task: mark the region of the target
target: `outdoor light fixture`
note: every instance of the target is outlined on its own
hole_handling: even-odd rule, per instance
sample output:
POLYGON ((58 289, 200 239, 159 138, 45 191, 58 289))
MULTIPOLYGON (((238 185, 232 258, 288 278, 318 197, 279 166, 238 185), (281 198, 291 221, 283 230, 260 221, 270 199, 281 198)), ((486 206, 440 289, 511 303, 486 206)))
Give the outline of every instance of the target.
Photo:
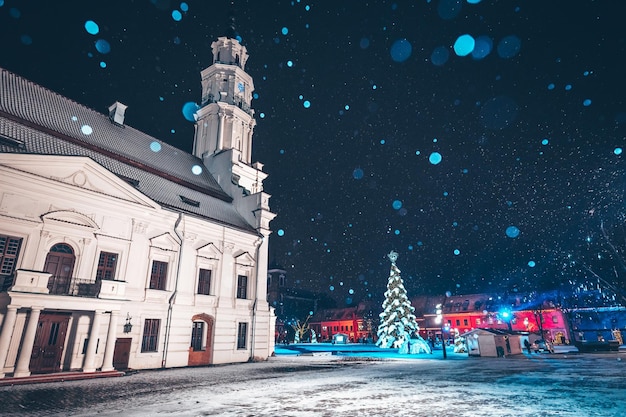
POLYGON ((436 312, 435 323, 441 325, 441 339, 443 354, 443 359, 447 359, 446 344, 445 331, 450 329, 450 324, 448 323, 443 324, 443 304, 437 304, 435 308, 436 308, 436 312))
POLYGON ((514 314, 508 309, 502 309, 499 313, 500 319, 507 324, 508 330, 512 332, 512 321, 514 318, 514 314))
POLYGON ((130 317, 129 313, 127 313, 126 322, 123 327, 123 332, 126 333, 130 333, 132 330, 132 326, 131 321, 132 317, 130 317))
POLYGON ((443 320, 442 313, 442 304, 437 304, 436 307, 436 312, 435 323, 438 324, 442 323, 442 318, 443 320))

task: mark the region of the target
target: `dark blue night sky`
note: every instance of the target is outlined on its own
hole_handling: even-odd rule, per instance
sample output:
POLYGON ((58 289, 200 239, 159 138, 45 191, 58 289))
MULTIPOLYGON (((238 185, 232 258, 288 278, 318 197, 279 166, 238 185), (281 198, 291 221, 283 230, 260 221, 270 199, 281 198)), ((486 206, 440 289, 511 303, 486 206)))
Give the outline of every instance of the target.
MULTIPOLYGON (((272 262, 282 266, 301 288, 330 293, 343 305, 369 298, 382 300, 390 268, 385 255, 392 249, 399 252, 398 264, 409 293, 454 294, 487 291, 521 292, 596 286, 600 276, 603 288, 626 289, 624 211, 626 125, 626 33, 622 29, 626 3, 615 1, 489 1, 485 0, 341 1, 251 1, 235 1, 235 26, 250 54, 246 69, 254 78, 256 120, 253 160, 261 161, 270 175, 264 186, 276 217, 270 244, 272 262)), ((228 31, 230 1, 177 1, 157 0, 71 2, 0 0, 0 66, 103 113, 116 100, 128 105, 125 123, 189 152, 193 142, 193 123, 184 118, 183 105, 200 101, 200 71, 211 64, 211 42, 228 31), (84 25, 89 20, 97 24, 97 34, 84 25)))

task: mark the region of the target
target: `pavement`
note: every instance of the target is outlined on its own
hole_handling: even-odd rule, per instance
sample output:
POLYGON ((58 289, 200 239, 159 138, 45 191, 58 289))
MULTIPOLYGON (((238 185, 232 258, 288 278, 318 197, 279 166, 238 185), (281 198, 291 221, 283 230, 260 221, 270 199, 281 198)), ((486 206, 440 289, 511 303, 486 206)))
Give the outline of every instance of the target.
POLYGON ((567 417, 614 417, 623 414, 623 405, 626 398, 626 361, 622 352, 518 355, 504 358, 481 358, 458 354, 458 360, 443 360, 440 350, 430 355, 402 355, 403 359, 390 355, 384 359, 373 359, 363 352, 349 353, 338 349, 336 354, 324 352, 315 355, 279 354, 266 361, 214 366, 137 371, 120 378, 105 378, 0 387, 0 414, 4 417, 118 417, 201 417, 310 417, 380 417, 392 415, 398 417, 567 417))
POLYGON ((127 373, 120 371, 109 371, 101 372, 63 372, 48 374, 33 375, 25 377, 6 377, 0 379, 0 387, 4 386, 8 386, 54 382, 61 382, 79 380, 101 378, 120 377, 125 375, 127 373))
MULTIPOLYGON (((373 344, 364 344, 350 343, 344 344, 322 343, 302 343, 298 344, 276 344, 275 349, 275 355, 279 357, 292 356, 309 356, 326 357, 330 356, 341 357, 350 357, 380 359, 399 359, 403 360, 420 359, 435 359, 442 356, 442 349, 435 349, 432 354, 421 354, 413 355, 399 354, 397 349, 382 349, 373 344)), ((119 377, 138 372, 137 370, 115 371, 103 372, 99 371, 86 373, 78 371, 36 375, 16 378, 12 377, 0 378, 0 387, 7 386, 71 381, 104 378, 119 377)), ((575 346, 554 346, 554 354, 579 354, 575 346)), ((454 360, 467 358, 467 353, 454 353, 451 348, 447 348, 447 359, 454 360)), ((626 353, 626 345, 621 345, 619 352, 626 353)), ((525 354, 516 356, 525 357, 531 357, 531 355, 525 354)))

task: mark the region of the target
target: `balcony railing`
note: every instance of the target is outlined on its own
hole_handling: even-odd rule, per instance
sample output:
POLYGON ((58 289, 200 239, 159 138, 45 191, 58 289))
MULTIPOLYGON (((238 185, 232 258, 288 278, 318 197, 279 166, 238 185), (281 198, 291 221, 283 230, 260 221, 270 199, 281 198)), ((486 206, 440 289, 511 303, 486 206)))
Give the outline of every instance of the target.
POLYGON ((6 287, 5 291, 9 291, 25 293, 33 293, 107 299, 125 299, 125 292, 126 282, 114 280, 97 280, 93 279, 74 278, 55 276, 42 271, 36 271, 19 269, 15 271, 15 275, 3 283, 2 288, 6 287))
POLYGON ((49 293, 56 295, 65 295, 87 297, 97 297, 100 291, 101 281, 95 281, 90 279, 70 278, 65 277, 51 276, 49 279, 48 285, 49 293))

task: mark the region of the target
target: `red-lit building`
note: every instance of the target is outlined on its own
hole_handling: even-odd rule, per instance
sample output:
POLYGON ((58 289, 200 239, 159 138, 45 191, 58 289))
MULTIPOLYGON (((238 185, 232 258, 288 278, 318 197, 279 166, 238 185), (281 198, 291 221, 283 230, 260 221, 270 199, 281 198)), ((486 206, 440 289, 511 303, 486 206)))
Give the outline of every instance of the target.
POLYGON ((311 318, 309 324, 310 328, 316 332, 318 341, 323 342, 332 340, 333 335, 340 333, 346 334, 351 342, 376 341, 377 324, 373 320, 378 317, 378 304, 363 302, 354 307, 321 310, 317 312, 311 318))
POLYGON ((420 296, 411 299, 412 304, 415 308, 422 337, 440 337, 443 331, 446 338, 452 337, 456 329, 462 334, 475 329, 494 329, 509 330, 533 333, 556 344, 567 344, 572 340, 568 329, 568 323, 563 312, 550 304, 538 305, 524 305, 519 298, 510 298, 506 299, 488 294, 468 294, 445 297, 441 296, 437 297, 420 296), (441 318, 437 321, 436 308, 441 305, 441 318))
MULTIPOLYGON (((624 327, 626 312, 625 307, 617 307, 609 309, 593 308, 570 311, 570 315, 574 320, 570 323, 567 314, 548 301, 542 302, 528 302, 523 296, 503 297, 490 294, 464 294, 449 296, 415 296, 410 298, 420 330, 420 335, 426 339, 453 338, 457 330, 461 334, 477 329, 510 330, 514 332, 528 332, 531 341, 540 338, 550 341, 553 345, 573 344, 582 340, 621 339, 621 331, 624 327), (572 336, 572 331, 578 332, 572 336), (614 336, 619 332, 619 337, 614 336)), ((310 328, 316 331, 318 341, 330 341, 333 335, 340 333, 347 334, 351 341, 375 340, 378 327, 378 316, 381 311, 381 304, 374 302, 360 304, 355 307, 319 310, 310 320, 310 328)))

